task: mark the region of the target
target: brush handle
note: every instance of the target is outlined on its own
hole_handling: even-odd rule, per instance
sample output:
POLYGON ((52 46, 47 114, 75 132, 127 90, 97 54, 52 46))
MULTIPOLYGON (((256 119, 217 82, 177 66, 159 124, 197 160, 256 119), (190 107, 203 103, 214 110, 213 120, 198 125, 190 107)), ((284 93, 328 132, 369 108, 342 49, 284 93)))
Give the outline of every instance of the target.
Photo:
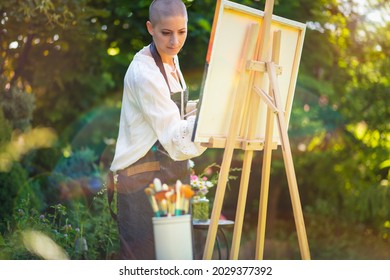
POLYGON ((176 193, 176 206, 175 215, 177 216, 182 214, 181 194, 181 188, 182 184, 179 179, 176 183, 176 189, 175 187, 176 193))
POLYGON ((175 203, 171 203, 169 207, 169 213, 171 216, 175 215, 175 203))
POLYGON ((184 214, 187 214, 189 211, 189 201, 190 200, 186 199, 185 198, 183 208, 184 214))
POLYGON ((149 197, 148 197, 154 213, 155 217, 161 217, 161 216, 158 205, 157 206, 157 202, 154 197, 150 195, 149 197))
POLYGON ((162 216, 167 216, 168 210, 167 200, 165 199, 163 199, 160 203, 160 209, 161 209, 160 211, 162 216))

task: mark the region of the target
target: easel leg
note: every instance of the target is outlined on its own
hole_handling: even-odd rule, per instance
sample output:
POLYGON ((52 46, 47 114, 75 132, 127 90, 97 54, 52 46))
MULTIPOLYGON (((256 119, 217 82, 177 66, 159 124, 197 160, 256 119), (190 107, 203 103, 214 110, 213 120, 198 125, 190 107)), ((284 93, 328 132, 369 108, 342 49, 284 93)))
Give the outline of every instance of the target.
MULTIPOLYGON (((285 143, 285 147, 283 150, 283 155, 288 182, 291 199, 293 211, 294 215, 298 238, 302 259, 310 259, 310 255, 307 237, 306 231, 304 223, 303 214, 299 195, 297 182, 294 170, 293 162, 290 145, 288 139, 287 133, 285 131, 282 137, 285 143)), ((279 114, 280 118, 283 114, 279 114)), ((283 126, 280 127, 283 129, 283 126)))
POLYGON ((298 187, 294 167, 290 144, 287 132, 287 126, 285 118, 283 111, 279 90, 276 78, 275 66, 272 62, 267 64, 267 69, 269 74, 270 82, 272 89, 276 107, 279 109, 279 114, 277 114, 278 126, 282 144, 282 148, 283 156, 287 177, 295 222, 302 259, 310 259, 310 255, 308 243, 301 204, 299 196, 298 187))
MULTIPOLYGON (((265 144, 263 154, 263 160, 262 171, 259 206, 258 227, 257 235, 256 252, 255 259, 263 259, 264 255, 265 245, 265 234, 266 228, 267 212, 269 192, 269 188, 272 156, 273 136, 274 122, 275 118, 273 110, 271 107, 267 106, 266 126, 265 135, 265 144)), ((281 31, 275 31, 273 36, 272 53, 272 61, 277 62, 279 61, 281 31)), ((269 92, 273 91, 271 85, 269 87, 269 92)))
POLYGON ((230 257, 233 261, 238 259, 240 243, 241 239, 243 223, 248 189, 250 173, 253 156, 253 150, 246 150, 244 156, 242 173, 241 177, 239 195, 237 205, 233 235, 230 257))
POLYGON ((259 207, 258 226, 257 233, 256 254, 255 259, 263 259, 264 248, 265 242, 265 234, 267 214, 269 187, 271 169, 272 149, 272 138, 274 123, 274 115, 270 108, 268 108, 267 113, 266 136, 264 149, 263 154, 263 161, 261 183, 260 196, 259 207))
POLYGON ((215 196, 214 201, 212 212, 210 219, 210 224, 207 236, 204 252, 203 259, 211 259, 214 247, 216 237, 218 228, 218 221, 221 213, 224 196, 225 193, 228 174, 228 170, 230 169, 230 165, 233 152, 233 150, 229 153, 225 152, 223 160, 221 167, 221 173, 219 174, 219 178, 215 196), (230 160, 227 159, 230 158, 230 160))

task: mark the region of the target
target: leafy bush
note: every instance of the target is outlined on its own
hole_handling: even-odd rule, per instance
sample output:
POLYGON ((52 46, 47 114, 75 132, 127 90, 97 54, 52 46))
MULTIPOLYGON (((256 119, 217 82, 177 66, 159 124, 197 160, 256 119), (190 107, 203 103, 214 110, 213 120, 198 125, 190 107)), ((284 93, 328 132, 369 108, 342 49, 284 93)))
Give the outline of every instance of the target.
POLYGON ((5 117, 2 109, 0 106, 0 152, 1 150, 3 145, 8 142, 11 138, 12 128, 10 123, 5 117))
POLYGON ((10 171, 8 172, 0 172, 0 218, 1 216, 0 224, 0 232, 4 232, 7 226, 7 222, 12 218, 14 207, 24 199, 27 197, 31 197, 31 205, 37 208, 41 203, 41 199, 39 191, 35 188, 30 186, 28 180, 27 173, 19 163, 14 163, 10 171))
POLYGON ((101 190, 103 185, 99 168, 96 164, 97 158, 94 152, 91 149, 87 148, 76 151, 70 155, 72 156, 62 158, 58 163, 49 177, 49 182, 51 187, 57 190, 59 190, 60 200, 67 200, 75 198, 85 197, 87 198, 101 190))
POLYGON ((31 121, 34 108, 35 98, 32 94, 27 93, 15 87, 12 87, 9 92, 4 93, 0 94, 0 104, 3 110, 5 118, 11 123, 13 128, 16 129, 24 130, 30 126, 31 121))
POLYGON ((28 198, 22 201, 15 210, 7 234, 0 238, 0 259, 40 259, 41 257, 29 251, 23 241, 23 234, 32 230, 37 231, 50 238, 58 245, 63 248, 70 259, 111 259, 116 258, 118 247, 118 236, 116 223, 111 217, 108 209, 108 205, 104 190, 94 196, 92 204, 88 207, 84 204, 77 202, 68 207, 62 204, 57 204, 50 207, 45 213, 41 213, 31 206, 31 202, 28 198))

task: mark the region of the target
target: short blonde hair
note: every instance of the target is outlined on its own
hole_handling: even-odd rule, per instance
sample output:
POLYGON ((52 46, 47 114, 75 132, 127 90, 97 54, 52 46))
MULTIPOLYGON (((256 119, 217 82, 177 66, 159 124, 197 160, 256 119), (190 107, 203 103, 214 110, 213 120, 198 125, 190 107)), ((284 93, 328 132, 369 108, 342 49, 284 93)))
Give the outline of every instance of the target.
POLYGON ((187 12, 185 4, 180 0, 153 0, 149 7, 149 21, 154 25, 159 22, 162 18, 176 16, 182 16, 187 17, 187 12))

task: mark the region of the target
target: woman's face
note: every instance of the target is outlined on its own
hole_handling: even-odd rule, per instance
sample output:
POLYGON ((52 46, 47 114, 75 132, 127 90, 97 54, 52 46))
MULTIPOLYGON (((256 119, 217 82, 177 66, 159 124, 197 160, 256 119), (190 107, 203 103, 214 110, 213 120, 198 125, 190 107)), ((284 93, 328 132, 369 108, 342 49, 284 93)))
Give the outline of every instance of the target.
POLYGON ((163 18, 153 26, 149 20, 147 23, 147 27, 148 31, 153 37, 154 42, 163 62, 171 62, 172 57, 178 54, 181 49, 186 41, 187 33, 187 17, 183 16, 174 16, 172 17, 167 17, 163 18))

